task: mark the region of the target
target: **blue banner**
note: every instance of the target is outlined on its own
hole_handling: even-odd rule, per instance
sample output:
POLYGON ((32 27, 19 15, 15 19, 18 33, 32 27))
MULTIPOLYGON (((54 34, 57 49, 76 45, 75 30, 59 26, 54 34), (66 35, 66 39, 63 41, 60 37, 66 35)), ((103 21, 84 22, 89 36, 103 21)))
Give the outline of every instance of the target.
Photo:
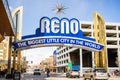
POLYGON ((91 41, 88 41, 84 39, 80 39, 68 38, 61 38, 57 37, 59 38, 55 37, 49 38, 50 37, 46 38, 40 38, 42 37, 35 39, 25 40, 18 42, 12 44, 16 47, 15 48, 21 49, 20 48, 30 47, 43 46, 55 45, 53 46, 62 45, 68 45, 74 47, 80 47, 85 49, 98 51, 102 49, 104 46, 95 42, 91 41))

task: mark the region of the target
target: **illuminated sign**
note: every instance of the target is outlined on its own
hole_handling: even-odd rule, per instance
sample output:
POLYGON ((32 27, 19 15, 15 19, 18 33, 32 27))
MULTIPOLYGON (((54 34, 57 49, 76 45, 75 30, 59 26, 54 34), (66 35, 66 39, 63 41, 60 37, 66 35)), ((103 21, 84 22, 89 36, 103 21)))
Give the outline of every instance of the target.
POLYGON ((36 30, 36 34, 24 36, 21 38, 24 40, 14 43, 15 48, 18 49, 23 49, 32 47, 45 46, 49 46, 53 45, 54 46, 61 45, 65 45, 75 47, 73 46, 83 48, 85 49, 98 51, 102 49, 104 46, 102 44, 96 43, 94 38, 87 37, 83 35, 83 33, 80 29, 80 24, 79 20, 78 20, 75 18, 70 19, 70 20, 66 18, 58 19, 60 18, 55 17, 51 18, 51 19, 47 17, 42 17, 40 20, 40 28, 39 28, 36 30))

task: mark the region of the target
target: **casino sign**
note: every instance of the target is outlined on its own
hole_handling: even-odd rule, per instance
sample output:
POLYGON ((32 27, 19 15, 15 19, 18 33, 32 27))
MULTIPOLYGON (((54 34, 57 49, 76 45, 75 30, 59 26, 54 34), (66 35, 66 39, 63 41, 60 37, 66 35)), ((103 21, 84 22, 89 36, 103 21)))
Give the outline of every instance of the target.
POLYGON ((63 46, 61 45, 75 47, 86 49, 89 50, 98 51, 102 50, 104 47, 103 45, 96 42, 94 38, 91 38, 83 35, 83 33, 80 29, 80 21, 75 18, 70 19, 66 18, 64 18, 60 19, 56 17, 50 18, 46 17, 42 17, 40 20, 40 27, 36 29, 36 33, 31 35, 23 36, 21 41, 15 42, 13 44, 16 49, 27 49, 36 47, 45 46, 63 46))

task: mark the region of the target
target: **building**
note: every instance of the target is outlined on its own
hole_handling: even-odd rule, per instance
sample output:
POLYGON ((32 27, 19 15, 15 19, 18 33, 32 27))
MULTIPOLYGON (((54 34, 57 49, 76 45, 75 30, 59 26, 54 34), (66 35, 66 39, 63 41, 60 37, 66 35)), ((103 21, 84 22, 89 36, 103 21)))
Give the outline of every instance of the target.
POLYGON ((5 37, 5 38, 0 44, 0 65, 2 70, 5 69, 7 69, 7 65, 8 57, 8 53, 9 41, 9 37, 5 37))
POLYGON ((48 68, 52 71, 54 71, 55 67, 53 64, 53 55, 52 55, 49 57, 44 59, 46 60, 42 60, 40 63, 40 69, 46 70, 44 69, 47 68, 48 68))
MULTIPOLYGON (((10 74, 11 70, 10 70, 12 66, 11 61, 13 49, 12 45, 13 39, 14 37, 14 41, 19 40, 21 40, 22 32, 22 17, 23 7, 20 7, 14 10, 14 13, 13 11, 11 15, 11 12, 9 8, 8 1, 9 0, 0 0, 0 62, 1 60, 0 65, 0 69, 4 67, 5 68, 4 64, 5 65, 8 67, 8 74, 10 74), (9 36, 8 40, 7 38, 6 40, 6 36, 9 36)), ((16 53, 13 59, 13 66, 15 70, 16 68, 20 71, 21 67, 22 56, 21 54, 22 52, 20 51, 16 51, 20 54, 17 55, 17 61, 15 60, 16 58, 16 53)))
POLYGON ((14 36, 15 34, 15 28, 12 18, 11 14, 7 0, 0 0, 0 43, 4 38, 6 36, 14 36), (4 19, 4 20, 3 21, 3 19, 4 19))
POLYGON ((15 28, 12 18, 11 14, 7 0, 0 0, 0 69, 3 69, 7 67, 8 53, 9 53, 8 50, 9 48, 7 47, 12 45, 9 45, 9 38, 5 36, 15 36, 15 28))
MULTIPOLYGON (((92 70, 95 66, 94 61, 95 60, 94 57, 94 52, 79 48, 68 47, 64 46, 61 46, 57 48, 56 63, 56 68, 57 72, 62 72, 60 71, 65 72, 66 70, 67 65, 68 67, 68 62, 70 62, 71 61, 73 65, 77 65, 76 64, 80 65, 80 70, 81 74, 84 73, 87 69, 91 68, 92 70)), ((107 23, 105 24, 106 30, 106 40, 107 46, 106 44, 107 52, 106 50, 107 54, 106 58, 107 60, 107 66, 108 72, 111 72, 116 69, 119 69, 118 65, 115 63, 120 61, 116 61, 119 59, 120 55, 119 56, 120 52, 120 45, 119 47, 120 43, 120 23, 107 23)), ((82 21, 81 24, 81 29, 83 32, 85 36, 93 37, 94 35, 94 29, 93 22, 82 21)))
POLYGON ((27 62, 26 57, 23 57, 22 60, 21 66, 21 70, 25 72, 27 70, 28 66, 28 60, 27 62))

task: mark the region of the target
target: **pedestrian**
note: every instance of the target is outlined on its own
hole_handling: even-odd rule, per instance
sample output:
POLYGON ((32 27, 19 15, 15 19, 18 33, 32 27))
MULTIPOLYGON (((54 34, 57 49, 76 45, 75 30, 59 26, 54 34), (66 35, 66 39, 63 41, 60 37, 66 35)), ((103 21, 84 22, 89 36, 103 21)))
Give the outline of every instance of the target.
POLYGON ((47 77, 50 77, 50 71, 47 67, 47 77))
POLYGON ((114 75, 116 75, 117 71, 115 69, 114 71, 114 75))

